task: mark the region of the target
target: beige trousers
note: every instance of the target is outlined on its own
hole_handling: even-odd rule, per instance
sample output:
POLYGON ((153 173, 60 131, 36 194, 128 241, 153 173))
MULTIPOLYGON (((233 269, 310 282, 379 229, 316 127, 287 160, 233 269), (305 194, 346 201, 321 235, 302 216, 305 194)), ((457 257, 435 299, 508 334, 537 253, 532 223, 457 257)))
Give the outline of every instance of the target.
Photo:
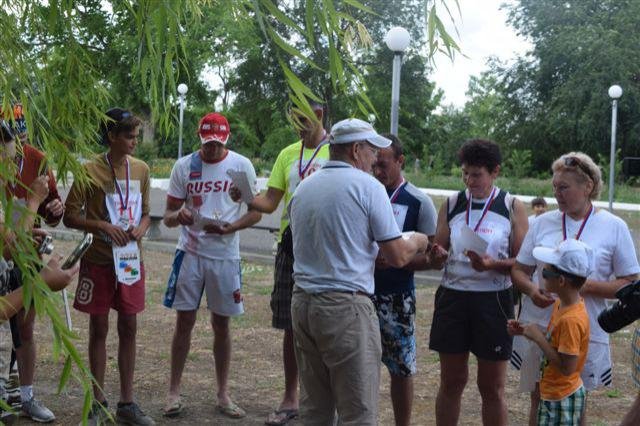
POLYGON ((300 376, 301 391, 300 410, 302 423, 306 425, 333 425, 336 409, 339 418, 338 425, 377 425, 381 353, 379 322, 375 309, 369 297, 357 294, 333 292, 310 294, 295 287, 292 300, 292 318, 296 357, 300 376))

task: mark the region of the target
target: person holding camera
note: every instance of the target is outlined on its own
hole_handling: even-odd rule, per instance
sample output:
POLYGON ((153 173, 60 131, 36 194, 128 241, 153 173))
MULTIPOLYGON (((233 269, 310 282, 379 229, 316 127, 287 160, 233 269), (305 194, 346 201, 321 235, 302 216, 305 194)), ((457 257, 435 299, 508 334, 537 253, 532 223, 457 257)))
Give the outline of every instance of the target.
MULTIPOLYGON (((28 222, 28 229, 40 226, 39 216, 43 218, 48 226, 56 226, 60 221, 64 211, 61 199, 57 191, 55 179, 51 171, 46 166, 46 159, 44 153, 30 145, 22 142, 24 137, 26 141, 26 122, 20 105, 15 105, 13 127, 4 119, 2 126, 4 157, 15 166, 15 178, 3 184, 9 196, 14 197, 15 207, 26 208, 27 214, 22 216, 20 220, 28 222)), ((35 313, 34 309, 22 309, 16 316, 18 339, 15 348, 19 374, 20 392, 23 413, 37 422, 49 422, 55 419, 54 414, 39 401, 34 398, 33 385, 35 372, 36 346, 34 339, 34 331, 35 313)), ((22 276, 17 270, 15 274, 18 286, 22 284, 22 276)), ((16 213, 21 209, 15 208, 16 213)), ((16 218, 21 215, 13 214, 16 218)))
POLYGON ((516 320, 509 320, 507 326, 509 334, 523 336, 537 345, 544 354, 542 377, 540 381, 541 402, 537 414, 537 425, 579 425, 583 414, 586 395, 580 374, 585 364, 589 341, 589 321, 584 302, 580 295, 580 290, 594 266, 593 252, 589 246, 575 239, 569 239, 562 242, 557 248, 537 247, 533 250, 533 257, 544 264, 542 274, 545 290, 558 294, 558 299, 554 302, 550 321, 544 333, 535 323, 524 324, 516 320))
POLYGON ((141 240, 150 225, 149 211, 150 171, 146 163, 132 156, 136 148, 141 122, 132 112, 119 108, 112 108, 106 112, 106 119, 101 125, 101 143, 109 149, 84 165, 91 180, 89 184, 81 185, 77 180, 73 183, 66 201, 65 226, 92 233, 97 237, 82 259, 79 279, 73 308, 90 315, 89 326, 89 360, 91 372, 96 380, 93 387, 95 400, 89 415, 90 424, 99 424, 106 421, 107 400, 104 391, 104 380, 107 358, 106 342, 109 326, 109 313, 112 308, 118 312, 117 327, 119 340, 118 353, 118 367, 120 375, 120 400, 117 406, 116 421, 131 425, 154 425, 154 421, 142 411, 133 398, 133 381, 136 353, 137 314, 143 311, 145 306, 145 272, 141 254, 141 240))
MULTIPOLYGON (((584 299, 590 322, 590 337, 587 358, 581 377, 587 392, 611 384, 612 368, 608 335, 597 322, 598 313, 606 307, 606 298, 613 298, 619 288, 637 279, 640 268, 629 229, 623 220, 607 211, 595 207, 591 201, 598 199, 603 185, 601 171, 588 155, 578 152, 571 152, 560 157, 552 163, 554 193, 560 210, 548 212, 540 216, 534 221, 525 238, 511 273, 513 281, 524 295, 519 321, 528 324, 535 324, 542 330, 546 329, 553 309, 554 297, 538 284, 542 282, 539 271, 536 277, 532 277, 537 265, 540 272, 542 266, 533 255, 534 248, 539 246, 552 248, 568 239, 578 239, 591 247, 597 260, 594 270, 588 277, 580 292, 584 299)), ((520 391, 531 393, 529 425, 535 424, 539 401, 539 364, 541 355, 538 349, 521 336, 515 336, 511 364, 521 372, 520 391)), ((584 425, 586 415, 581 418, 584 425)))

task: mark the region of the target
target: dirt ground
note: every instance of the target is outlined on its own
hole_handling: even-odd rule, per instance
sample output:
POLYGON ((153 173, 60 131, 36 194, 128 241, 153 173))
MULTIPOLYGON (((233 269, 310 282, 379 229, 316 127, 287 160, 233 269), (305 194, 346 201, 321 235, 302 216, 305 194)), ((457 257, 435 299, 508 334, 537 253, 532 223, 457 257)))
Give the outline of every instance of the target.
MULTIPOLYGON (((247 263, 243 265, 245 315, 232 321, 233 356, 230 383, 232 398, 248 412, 246 419, 230 420, 215 412, 215 382, 212 352, 212 334, 206 309, 202 308, 193 335, 192 346, 183 377, 182 397, 187 409, 181 417, 174 419, 163 419, 161 412, 168 386, 170 347, 175 315, 161 303, 172 259, 170 254, 147 251, 144 255, 147 273, 147 306, 138 323, 138 347, 135 380, 135 395, 142 408, 160 424, 187 425, 211 424, 222 425, 260 425, 279 402, 283 388, 281 360, 281 333, 270 327, 269 297, 272 285, 272 269, 270 265, 247 263)), ((36 377, 36 394, 56 415, 60 425, 76 424, 80 421, 83 399, 82 387, 72 380, 61 394, 56 393, 63 362, 52 358, 51 327, 42 318, 35 327, 39 344, 36 377)), ((428 350, 428 335, 433 309, 434 286, 423 286, 417 290, 418 308, 418 371, 416 381, 413 421, 416 425, 434 425, 434 400, 439 380, 438 355, 428 350)), ((593 392, 589 398, 589 425, 617 425, 636 395, 630 375, 630 330, 626 329, 612 337, 612 347, 614 362, 614 388, 593 392)), ((111 315, 111 328, 108 341, 108 359, 105 388, 112 408, 118 400, 117 339, 115 316, 111 315)), ((510 425, 525 425, 528 409, 528 396, 516 392, 517 375, 510 368, 507 392, 510 425)), ((464 394, 460 425, 480 425, 480 399, 475 384, 471 379, 464 394)), ((388 373, 382 371, 379 424, 393 425, 393 415, 390 403, 388 373)), ((86 360, 88 317, 73 310, 73 323, 78 335, 77 347, 86 360)), ((73 243, 59 240, 56 247, 59 252, 70 253, 73 243)), ((475 362, 472 361, 470 377, 475 377, 475 362)), ((71 298, 76 288, 74 283, 69 288, 71 298)), ((27 424, 27 420, 21 419, 18 424, 27 424)))

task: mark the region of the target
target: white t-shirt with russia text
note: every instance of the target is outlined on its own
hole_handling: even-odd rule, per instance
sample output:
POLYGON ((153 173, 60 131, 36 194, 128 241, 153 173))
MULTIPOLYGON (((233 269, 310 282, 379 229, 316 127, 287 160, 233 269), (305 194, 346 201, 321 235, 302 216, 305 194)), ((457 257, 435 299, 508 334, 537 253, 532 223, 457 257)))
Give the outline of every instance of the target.
MULTIPOLYGON (((640 273, 640 268, 630 233, 625 221, 605 210, 597 209, 587 221, 579 238, 594 250, 595 264, 595 271, 587 278, 598 281, 609 281, 617 277, 640 273)), ((538 265, 537 271, 541 271, 542 265, 538 263, 532 254, 534 248, 539 246, 554 248, 563 240, 562 225, 562 212, 555 210, 537 217, 526 235, 516 260, 522 264, 531 266, 538 265)), ((590 322, 590 340, 594 342, 605 343, 609 341, 608 335, 599 325, 597 321, 598 314, 607 306, 604 298, 585 295, 584 299, 590 322)), ((529 323, 534 322, 546 328, 551 315, 552 306, 542 309, 534 305, 530 298, 524 296, 519 320, 529 323)), ((567 234, 568 238, 575 238, 582 224, 582 220, 573 220, 567 214, 566 218, 567 234)), ((537 272, 533 280, 542 285, 541 275, 537 272)))
MULTIPOLYGON (((228 194, 229 189, 232 185, 232 180, 228 174, 227 170, 246 171, 249 181, 255 188, 256 176, 254 168, 248 158, 229 150, 224 158, 216 162, 208 163, 202 160, 199 150, 178 160, 172 170, 168 192, 167 196, 185 202, 186 207, 198 212, 201 216, 231 223, 237 220, 242 214, 242 204, 233 201, 228 194)), ((227 235, 209 234, 190 226, 181 226, 181 233, 177 248, 193 254, 212 259, 239 259, 239 237, 237 232, 227 235)))

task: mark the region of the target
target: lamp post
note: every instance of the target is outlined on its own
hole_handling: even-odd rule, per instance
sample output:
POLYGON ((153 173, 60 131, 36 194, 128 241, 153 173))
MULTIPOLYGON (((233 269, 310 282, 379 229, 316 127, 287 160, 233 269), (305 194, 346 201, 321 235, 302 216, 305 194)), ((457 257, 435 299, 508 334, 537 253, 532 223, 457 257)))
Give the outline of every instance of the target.
POLYGON ((179 94, 179 137, 178 154, 178 158, 182 158, 182 148, 183 126, 183 119, 185 104, 186 94, 188 90, 188 86, 184 83, 178 84, 177 90, 179 94))
POLYGON ((611 135, 610 161, 609 184, 609 210, 613 212, 613 200, 614 191, 615 169, 616 143, 617 110, 617 103, 623 92, 622 88, 618 85, 612 85, 608 90, 608 94, 612 101, 611 135))
POLYGON ((390 133, 397 136, 398 130, 399 96, 400 88, 400 78, 402 59, 402 55, 408 46, 410 41, 410 36, 407 30, 401 27, 392 27, 387 33, 385 37, 385 42, 388 48, 394 52, 392 79, 391 114, 390 133))

